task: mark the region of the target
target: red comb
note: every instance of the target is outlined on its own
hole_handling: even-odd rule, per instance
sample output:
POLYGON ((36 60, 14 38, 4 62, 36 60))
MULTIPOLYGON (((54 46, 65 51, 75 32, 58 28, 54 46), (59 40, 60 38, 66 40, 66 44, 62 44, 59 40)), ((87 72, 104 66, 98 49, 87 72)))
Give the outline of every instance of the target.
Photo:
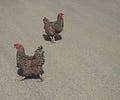
POLYGON ((63 18, 65 16, 63 15, 65 14, 61 13, 58 15, 63 18))
POLYGON ((16 43, 15 45, 14 43, 14 48, 19 49, 20 48, 20 44, 16 43))

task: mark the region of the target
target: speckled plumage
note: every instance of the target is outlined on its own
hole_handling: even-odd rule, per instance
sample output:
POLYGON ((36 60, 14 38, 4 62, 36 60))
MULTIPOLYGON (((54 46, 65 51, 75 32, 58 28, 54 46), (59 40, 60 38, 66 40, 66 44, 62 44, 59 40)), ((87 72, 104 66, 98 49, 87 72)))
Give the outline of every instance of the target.
POLYGON ((59 13, 57 17, 57 20, 53 22, 50 22, 45 16, 43 20, 44 24, 44 27, 45 33, 51 37, 51 39, 55 37, 54 36, 58 34, 63 31, 64 25, 63 15, 65 15, 63 13, 59 13))
POLYGON ((21 44, 20 47, 17 51, 16 57, 17 63, 17 67, 23 71, 23 76, 26 78, 34 76, 35 77, 40 77, 40 75, 42 75, 44 73, 43 68, 44 67, 42 67, 45 61, 44 51, 42 49, 44 48, 41 46, 39 46, 35 52, 33 56, 29 56, 25 54, 25 51, 23 46, 21 44))

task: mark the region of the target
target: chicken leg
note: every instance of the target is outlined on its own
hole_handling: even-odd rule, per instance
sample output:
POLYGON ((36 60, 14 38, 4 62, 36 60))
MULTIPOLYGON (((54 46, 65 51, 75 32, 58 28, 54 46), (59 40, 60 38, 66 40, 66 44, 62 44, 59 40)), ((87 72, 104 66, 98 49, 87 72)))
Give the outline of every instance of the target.
POLYGON ((56 37, 52 36, 54 37, 50 36, 51 40, 52 43, 56 43, 55 38, 56 37))
POLYGON ((40 76, 40 81, 43 82, 44 80, 43 76, 41 74, 40 76))

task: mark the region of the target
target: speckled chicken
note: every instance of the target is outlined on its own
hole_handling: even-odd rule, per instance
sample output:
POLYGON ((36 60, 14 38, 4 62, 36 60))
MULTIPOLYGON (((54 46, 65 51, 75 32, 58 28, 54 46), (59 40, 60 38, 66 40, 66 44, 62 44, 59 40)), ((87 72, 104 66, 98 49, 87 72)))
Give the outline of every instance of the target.
POLYGON ((50 22, 45 16, 43 20, 44 24, 44 29, 46 34, 50 36, 51 40, 52 44, 53 43, 57 42, 55 40, 55 35, 56 35, 63 31, 64 25, 64 19, 63 21, 64 14, 63 13, 59 13, 57 17, 57 20, 52 22, 50 22))
POLYGON ((45 58, 43 48, 42 46, 39 46, 35 52, 33 56, 29 56, 25 54, 25 50, 23 46, 20 44, 16 43, 15 45, 14 43, 14 46, 17 50, 16 57, 17 63, 17 67, 23 71, 23 75, 21 76, 24 76, 17 80, 23 80, 27 78, 34 77, 39 77, 42 82, 43 80, 43 79, 42 75, 44 74, 43 65, 45 61, 45 58))

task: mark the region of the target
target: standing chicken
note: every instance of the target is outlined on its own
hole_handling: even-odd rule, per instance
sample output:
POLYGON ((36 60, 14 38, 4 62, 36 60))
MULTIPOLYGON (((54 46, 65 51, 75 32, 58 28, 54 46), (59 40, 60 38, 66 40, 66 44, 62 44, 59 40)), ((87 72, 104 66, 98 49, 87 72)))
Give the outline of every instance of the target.
POLYGON ((23 71, 23 75, 21 76, 24 76, 20 79, 18 80, 23 80, 27 78, 34 77, 39 77, 42 82, 43 80, 43 79, 42 75, 44 74, 43 67, 42 67, 45 61, 44 51, 42 49, 44 48, 41 46, 39 46, 35 52, 33 56, 29 56, 25 54, 25 52, 24 47, 20 44, 16 43, 18 44, 14 44, 14 46, 17 50, 16 57, 17 63, 17 67, 23 71))
POLYGON ((64 19, 63 21, 64 14, 63 13, 59 13, 57 17, 57 20, 53 22, 50 22, 45 16, 43 20, 44 24, 44 28, 45 32, 48 36, 50 36, 52 44, 53 43, 55 43, 55 35, 56 35, 63 31, 64 23, 64 19))

